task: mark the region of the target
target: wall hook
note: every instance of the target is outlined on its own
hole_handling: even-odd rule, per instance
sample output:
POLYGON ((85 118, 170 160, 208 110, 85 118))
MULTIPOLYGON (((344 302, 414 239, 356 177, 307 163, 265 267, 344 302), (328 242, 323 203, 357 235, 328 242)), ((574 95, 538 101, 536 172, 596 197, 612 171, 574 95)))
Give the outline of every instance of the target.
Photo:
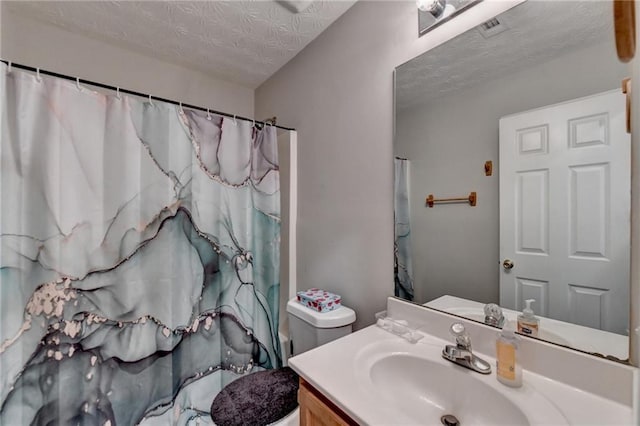
POLYGON ((491 160, 487 161, 486 160, 484 167, 485 176, 492 176, 493 169, 493 165, 491 160))

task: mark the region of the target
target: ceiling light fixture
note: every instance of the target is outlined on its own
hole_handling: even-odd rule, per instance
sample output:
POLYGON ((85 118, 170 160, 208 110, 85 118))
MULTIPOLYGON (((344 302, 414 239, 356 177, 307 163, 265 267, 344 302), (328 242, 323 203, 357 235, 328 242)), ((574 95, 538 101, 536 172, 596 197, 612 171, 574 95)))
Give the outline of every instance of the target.
POLYGON ((455 16, 483 0, 416 0, 416 4, 418 9, 419 25, 419 36, 423 35, 430 30, 453 18, 455 16))
POLYGON ((450 9, 454 7, 451 5, 447 5, 446 0, 417 0, 417 5, 418 9, 424 12, 428 12, 437 19, 441 17, 444 13, 446 6, 450 6, 450 9))

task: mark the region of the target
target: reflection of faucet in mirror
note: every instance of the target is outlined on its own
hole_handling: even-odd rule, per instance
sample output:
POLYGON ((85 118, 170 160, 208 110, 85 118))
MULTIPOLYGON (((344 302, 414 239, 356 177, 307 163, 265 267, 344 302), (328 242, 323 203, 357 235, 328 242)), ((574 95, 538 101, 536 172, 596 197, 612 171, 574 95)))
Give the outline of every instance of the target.
POLYGON ((491 373, 491 368, 488 362, 485 361, 476 356, 472 353, 470 337, 466 331, 464 325, 461 323, 453 323, 450 328, 450 333, 456 338, 456 345, 446 345, 442 352, 442 357, 457 364, 482 374, 487 374, 491 373))
POLYGON ((484 306, 484 313, 485 315, 484 320, 485 324, 497 327, 502 329, 504 322, 504 316, 502 310, 499 305, 493 303, 489 303, 484 306))

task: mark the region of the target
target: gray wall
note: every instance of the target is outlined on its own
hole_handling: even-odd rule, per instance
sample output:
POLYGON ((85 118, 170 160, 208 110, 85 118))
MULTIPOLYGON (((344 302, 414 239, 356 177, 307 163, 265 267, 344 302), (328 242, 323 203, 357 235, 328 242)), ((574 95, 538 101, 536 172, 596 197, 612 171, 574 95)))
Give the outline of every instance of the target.
POLYGON ((252 118, 254 106, 254 90, 246 87, 216 79, 201 72, 189 69, 180 65, 155 59, 148 56, 56 27, 33 19, 20 16, 9 11, 5 4, 0 1, 0 55, 2 59, 103 83, 157 96, 252 118))
POLYGON ((298 129, 298 185, 298 289, 321 287, 341 294, 345 304, 355 309, 358 317, 355 328, 372 324, 375 312, 385 309, 387 296, 393 293, 392 132, 393 128, 393 70, 396 66, 511 6, 515 2, 483 2, 457 18, 449 26, 444 25, 418 40, 417 33, 417 12, 414 1, 359 1, 347 12, 256 91, 256 116, 277 115, 279 122, 298 129))
POLYGON ((432 101, 428 99, 421 106, 397 112, 395 154, 411 160, 411 215, 414 280, 416 288, 416 300, 422 302, 447 294, 484 302, 499 302, 499 226, 498 119, 503 116, 620 87, 620 82, 629 72, 628 67, 617 61, 613 44, 603 43, 580 50, 509 76, 482 83, 444 98, 432 101), (471 208, 467 205, 438 205, 433 208, 425 208, 424 199, 431 192, 436 198, 463 196, 475 190, 478 195, 477 207, 471 208), (494 175, 486 178, 483 163, 488 160, 494 161, 494 175))

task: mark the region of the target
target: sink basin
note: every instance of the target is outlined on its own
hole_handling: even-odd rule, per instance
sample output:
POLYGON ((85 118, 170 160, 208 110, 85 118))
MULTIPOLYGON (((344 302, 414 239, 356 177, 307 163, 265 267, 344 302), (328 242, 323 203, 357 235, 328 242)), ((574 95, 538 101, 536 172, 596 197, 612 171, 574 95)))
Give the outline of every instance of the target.
POLYGON ((473 376, 480 374, 461 368, 453 368, 422 358, 406 354, 395 354, 380 359, 371 365, 370 374, 373 384, 394 401, 395 405, 406 406, 406 410, 417 414, 416 422, 430 424, 437 424, 443 415, 454 415, 462 425, 529 425, 526 415, 512 402, 496 390, 473 376))
MULTIPOLYGON (((368 389, 372 397, 403 415, 398 418, 396 424, 416 424, 441 425, 441 417, 453 414, 461 426, 474 425, 557 425, 568 424, 567 420, 554 404, 526 381, 522 388, 510 388, 496 381, 495 370, 489 375, 483 375, 445 360, 441 356, 442 349, 447 342, 430 339, 413 344, 391 341, 374 342, 361 348, 355 358, 354 373, 362 389, 368 389)), ((496 361, 482 355, 477 354, 494 366, 496 361)))

